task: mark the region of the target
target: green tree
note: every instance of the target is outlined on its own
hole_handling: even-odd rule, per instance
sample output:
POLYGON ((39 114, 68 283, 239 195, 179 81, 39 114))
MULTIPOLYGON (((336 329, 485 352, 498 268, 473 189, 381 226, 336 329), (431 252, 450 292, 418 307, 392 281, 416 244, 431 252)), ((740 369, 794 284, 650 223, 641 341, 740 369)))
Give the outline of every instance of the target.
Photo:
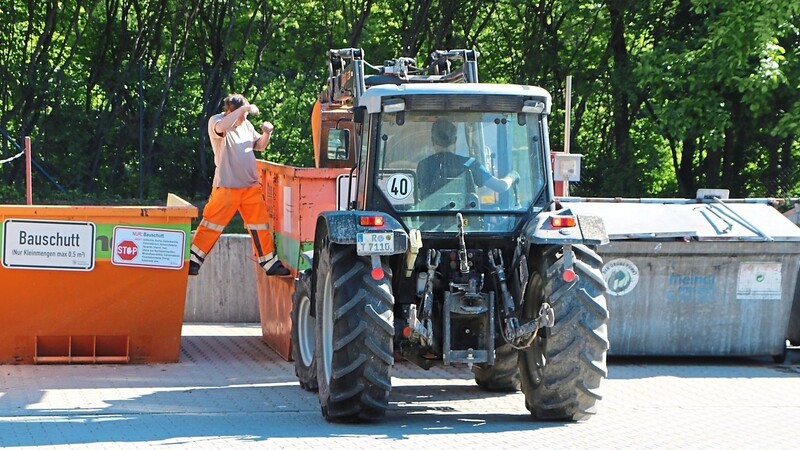
POLYGON ((664 27, 655 37, 652 50, 642 56, 636 70, 639 86, 647 95, 648 114, 659 124, 662 135, 668 142, 681 195, 691 195, 699 187, 729 188, 734 196, 758 195, 763 196, 798 195, 796 174, 797 132, 798 90, 798 5, 781 1, 749 2, 727 1, 684 0, 670 5, 664 27))
MULTIPOLYGON (((736 0, 668 0, 664 2, 621 0, 594 3, 581 0, 342 0, 256 0, 246 4, 229 0, 105 0, 0 1, 0 126, 19 144, 25 135, 33 138, 36 162, 44 171, 35 174, 36 198, 58 199, 61 194, 42 174, 48 174, 75 199, 92 201, 123 198, 163 199, 168 191, 190 198, 206 198, 214 170, 205 128, 207 118, 220 110, 223 96, 240 91, 261 107, 261 118, 276 124, 276 135, 264 157, 282 163, 307 166, 313 162, 309 119, 313 101, 326 84, 328 48, 363 47, 368 61, 377 64, 396 56, 412 57, 425 66, 432 50, 467 48, 479 50, 480 81, 539 85, 553 93, 554 112, 550 120, 553 150, 563 149, 565 77, 574 76, 573 108, 569 133, 573 152, 584 154, 582 180, 571 193, 586 196, 691 196, 698 187, 730 188, 733 196, 800 196, 800 176, 797 161, 800 150, 800 4, 778 0, 743 2, 736 0)), ((0 166, 0 201, 16 201, 24 190, 23 164, 18 160, 0 166)), ((8 141, 2 141, 2 159, 17 152, 8 141)))

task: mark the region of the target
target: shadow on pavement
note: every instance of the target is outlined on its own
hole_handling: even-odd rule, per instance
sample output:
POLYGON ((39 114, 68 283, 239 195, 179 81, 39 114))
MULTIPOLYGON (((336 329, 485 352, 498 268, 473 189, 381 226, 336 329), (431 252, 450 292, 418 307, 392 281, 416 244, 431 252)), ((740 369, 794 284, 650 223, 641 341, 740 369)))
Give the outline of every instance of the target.
MULTIPOLYGON (((282 438, 314 438, 364 436, 391 441, 401 441, 417 435, 439 435, 537 430, 581 426, 575 423, 534 421, 525 408, 523 394, 487 392, 475 386, 468 368, 435 368, 427 372, 406 362, 398 362, 395 373, 399 375, 390 397, 389 410, 380 422, 365 424, 329 424, 321 416, 316 394, 302 390, 296 380, 292 364, 282 360, 256 336, 184 336, 180 363, 148 366, 0 366, 0 447, 66 444, 140 443, 183 444, 201 441, 205 443, 256 442, 282 438), (65 396, 76 401, 53 402, 60 407, 48 407, 47 396, 65 396), (94 400, 84 403, 80 400, 84 392, 94 400)), ((612 357, 609 361, 609 381, 654 377, 711 378, 735 378, 800 377, 800 349, 789 349, 785 363, 776 364, 769 358, 627 358, 612 357)))

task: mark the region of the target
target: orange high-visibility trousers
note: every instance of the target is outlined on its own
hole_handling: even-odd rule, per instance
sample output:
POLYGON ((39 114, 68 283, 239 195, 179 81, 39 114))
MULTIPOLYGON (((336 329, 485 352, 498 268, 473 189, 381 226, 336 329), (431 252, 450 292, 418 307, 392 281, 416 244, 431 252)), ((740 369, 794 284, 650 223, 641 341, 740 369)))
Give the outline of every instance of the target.
POLYGON ((237 210, 238 210, 252 239, 254 253, 259 264, 268 268, 277 260, 274 250, 273 237, 268 225, 268 215, 261 185, 244 188, 236 188, 214 187, 207 203, 203 211, 203 217, 192 239, 191 252, 191 260, 201 265, 216 243, 219 237, 237 210))

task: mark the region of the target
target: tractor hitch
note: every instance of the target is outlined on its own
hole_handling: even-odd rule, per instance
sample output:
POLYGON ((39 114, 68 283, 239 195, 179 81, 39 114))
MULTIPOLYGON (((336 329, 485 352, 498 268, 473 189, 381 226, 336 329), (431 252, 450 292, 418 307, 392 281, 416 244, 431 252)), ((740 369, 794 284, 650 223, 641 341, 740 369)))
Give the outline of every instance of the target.
POLYGON ((555 315, 553 308, 547 303, 543 303, 540 308, 538 317, 527 323, 521 326, 514 320, 514 326, 507 326, 504 330, 504 337, 514 348, 521 349, 529 347, 537 336, 540 329, 554 327, 555 315))
POLYGON ((538 317, 522 326, 516 316, 515 302, 508 288, 502 253, 498 248, 490 251, 488 256, 490 266, 494 269, 493 273, 496 280, 496 284, 500 294, 500 317, 503 323, 503 335, 506 341, 516 348, 521 349, 529 347, 537 335, 540 328, 554 326, 555 315, 552 308, 547 302, 541 305, 538 317))

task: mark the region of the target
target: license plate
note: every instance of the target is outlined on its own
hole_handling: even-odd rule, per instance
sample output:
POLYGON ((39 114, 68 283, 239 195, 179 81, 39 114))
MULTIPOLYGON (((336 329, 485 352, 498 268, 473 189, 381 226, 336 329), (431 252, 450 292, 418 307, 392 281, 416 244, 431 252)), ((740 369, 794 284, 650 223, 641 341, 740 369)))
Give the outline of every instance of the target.
POLYGON ((357 254, 361 255, 384 254, 390 254, 394 252, 394 237, 392 232, 362 232, 357 234, 357 254))

